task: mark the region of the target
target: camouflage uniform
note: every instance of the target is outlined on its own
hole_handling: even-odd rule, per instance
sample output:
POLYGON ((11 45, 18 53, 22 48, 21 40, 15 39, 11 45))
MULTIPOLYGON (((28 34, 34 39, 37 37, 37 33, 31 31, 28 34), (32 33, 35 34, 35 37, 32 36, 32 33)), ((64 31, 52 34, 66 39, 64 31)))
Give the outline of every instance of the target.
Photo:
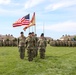
POLYGON ((2 40, 0 40, 0 46, 2 46, 2 40))
POLYGON ((33 37, 32 35, 33 41, 33 46, 34 44, 33 51, 33 57, 36 57, 38 54, 38 42, 37 44, 38 39, 35 35, 33 37))
MULTIPOLYGON (((28 60, 31 61, 33 60, 33 49, 34 45, 33 44, 33 40, 32 36, 29 35, 26 39, 26 43, 25 41, 26 44, 28 56, 28 60)), ((31 34, 30 32, 29 34, 31 34)))
POLYGON ((39 38, 35 37, 36 42, 35 45, 35 56, 39 55, 38 54, 38 39, 39 38))
POLYGON ((47 45, 46 40, 44 37, 40 37, 40 39, 38 41, 39 50, 40 54, 40 58, 44 59, 45 57, 45 50, 47 45))
POLYGON ((25 43, 26 37, 24 36, 20 36, 18 39, 18 46, 20 54, 20 58, 23 59, 24 59, 25 53, 25 43))
POLYGON ((0 41, 0 46, 2 46, 1 39, 0 41))
POLYGON ((38 52, 38 48, 37 43, 38 40, 35 33, 34 35, 34 32, 32 32, 33 44, 34 45, 33 50, 33 57, 36 57, 38 52))

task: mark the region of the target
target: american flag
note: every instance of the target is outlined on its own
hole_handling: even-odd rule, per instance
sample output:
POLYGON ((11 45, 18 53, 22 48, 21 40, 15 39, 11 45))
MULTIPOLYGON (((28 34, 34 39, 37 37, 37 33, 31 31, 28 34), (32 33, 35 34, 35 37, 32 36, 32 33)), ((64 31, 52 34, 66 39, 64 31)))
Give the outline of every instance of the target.
POLYGON ((35 25, 35 12, 34 12, 31 20, 29 24, 30 25, 25 26, 23 29, 24 31, 28 28, 34 25, 35 25))
POLYGON ((30 14, 27 15, 19 19, 14 23, 13 22, 13 27, 16 27, 25 25, 29 25, 30 21, 30 14))

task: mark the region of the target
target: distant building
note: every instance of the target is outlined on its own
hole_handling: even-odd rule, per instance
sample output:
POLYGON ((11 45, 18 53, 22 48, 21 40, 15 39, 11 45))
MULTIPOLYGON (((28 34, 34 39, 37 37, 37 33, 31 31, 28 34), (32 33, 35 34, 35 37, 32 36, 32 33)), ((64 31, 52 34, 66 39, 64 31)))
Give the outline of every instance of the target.
POLYGON ((69 41, 67 40, 71 41, 74 40, 74 39, 76 35, 62 35, 62 37, 58 40, 64 40, 69 41))
POLYGON ((7 35, 0 35, 0 40, 8 40, 6 39, 13 40, 15 37, 13 35, 7 34, 9 35, 5 34, 7 35))

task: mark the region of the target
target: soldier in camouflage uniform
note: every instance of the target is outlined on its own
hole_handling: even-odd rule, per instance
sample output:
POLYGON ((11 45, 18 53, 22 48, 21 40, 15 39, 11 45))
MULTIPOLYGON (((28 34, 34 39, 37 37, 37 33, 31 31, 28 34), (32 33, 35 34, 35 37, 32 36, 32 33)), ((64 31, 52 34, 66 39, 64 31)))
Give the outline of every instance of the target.
POLYGON ((39 50, 40 54, 40 58, 44 59, 45 57, 45 50, 47 45, 46 40, 44 36, 44 33, 42 33, 41 36, 38 41, 39 50))
POLYGON ((2 46, 2 40, 0 40, 0 46, 2 46))
POLYGON ((18 38, 18 46, 20 54, 20 58, 23 59, 24 59, 25 53, 25 43, 26 37, 25 37, 23 32, 19 33, 22 35, 18 38))
POLYGON ((33 57, 36 57, 38 53, 37 54, 38 48, 37 43, 38 39, 35 35, 34 32, 32 32, 32 36, 34 45, 33 52, 33 57))
POLYGON ((34 44, 33 46, 34 43, 33 42, 32 33, 29 33, 29 36, 27 37, 25 42, 26 44, 28 56, 28 61, 32 61, 33 59, 33 52, 34 44))
POLYGON ((36 55, 35 56, 39 55, 38 54, 38 39, 37 34, 35 34, 36 40, 36 45, 35 43, 36 50, 36 54, 35 52, 36 55))

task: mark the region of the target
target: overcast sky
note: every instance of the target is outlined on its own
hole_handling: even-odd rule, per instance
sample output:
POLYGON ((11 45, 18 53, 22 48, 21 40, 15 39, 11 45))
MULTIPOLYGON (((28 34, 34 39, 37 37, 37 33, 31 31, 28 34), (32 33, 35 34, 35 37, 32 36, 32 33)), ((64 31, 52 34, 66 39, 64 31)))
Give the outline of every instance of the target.
MULTIPOLYGON (((30 20, 33 14, 34 11, 36 14, 36 32, 39 37, 40 35, 43 31, 43 27, 44 29, 45 36, 48 36, 53 38, 56 39, 60 38, 61 36, 66 34, 71 35, 75 35, 76 33, 76 0, 0 0, 0 34, 4 34, 2 35, 8 34, 12 34, 16 37, 18 37, 19 36, 21 31, 22 31, 26 34, 24 35, 27 36, 29 32, 29 29, 28 29, 24 32, 23 30, 24 26, 14 28, 13 29, 12 24, 20 18, 21 18, 26 15, 29 14, 30 14, 30 20)), ((30 31, 35 31, 35 27, 34 26, 30 28, 30 31)))

